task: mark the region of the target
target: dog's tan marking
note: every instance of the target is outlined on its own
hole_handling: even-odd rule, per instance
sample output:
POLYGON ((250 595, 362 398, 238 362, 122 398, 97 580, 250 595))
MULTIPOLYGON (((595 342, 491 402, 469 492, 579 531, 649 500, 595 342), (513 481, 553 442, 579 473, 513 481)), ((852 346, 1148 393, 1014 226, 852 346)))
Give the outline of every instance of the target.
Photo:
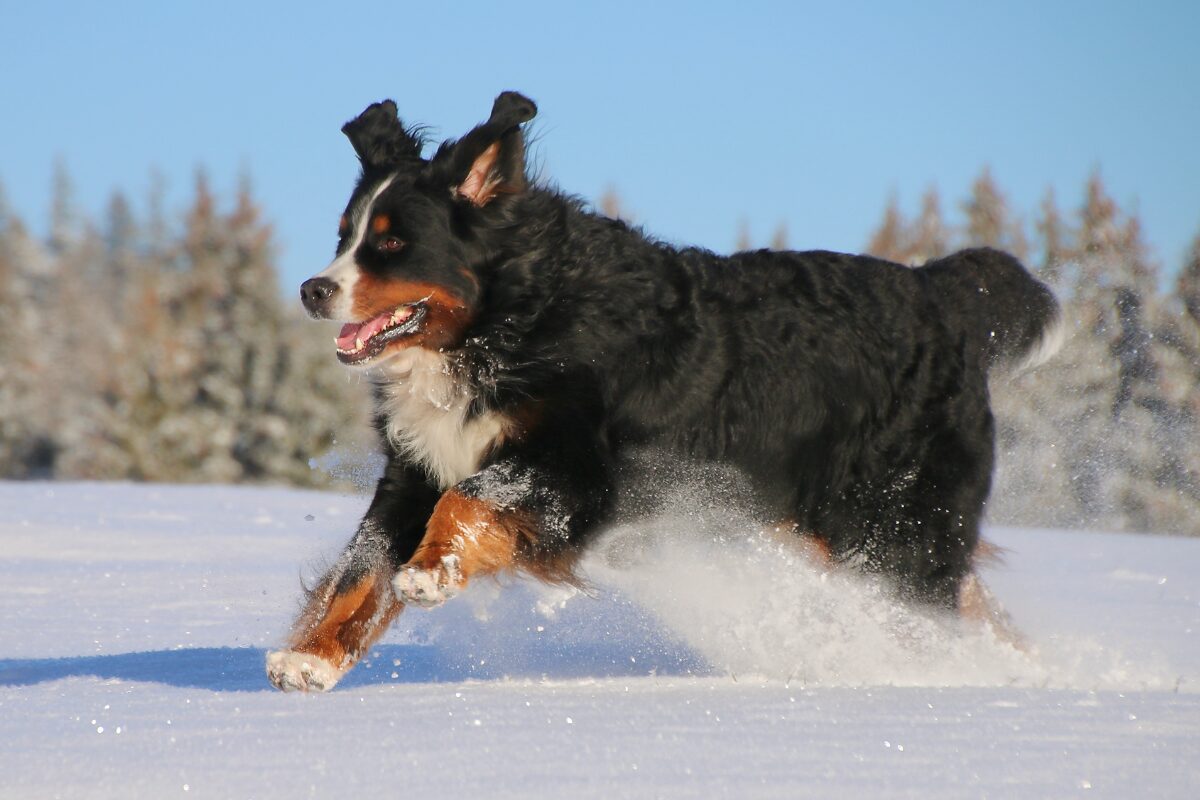
POLYGON ((523 441, 526 437, 537 425, 540 421, 543 413, 543 402, 535 400, 516 407, 509 411, 506 417, 505 424, 498 435, 492 442, 484 458, 496 455, 506 445, 523 441))
POLYGON ((466 300, 454 294, 438 284, 419 282, 400 281, 378 277, 364 272, 360 273, 353 289, 351 312, 355 320, 368 320, 405 304, 423 301, 428 313, 417 333, 392 342, 389 346, 398 347, 420 346, 432 350, 446 349, 459 344, 474 315, 466 300))
POLYGON ((371 228, 374 233, 379 234, 386 232, 390 228, 391 222, 389 216, 381 213, 374 216, 371 222, 371 228))
POLYGON ((828 542, 821 536, 801 531, 799 524, 785 520, 766 529, 765 534, 794 552, 798 553, 819 570, 826 571, 835 564, 828 542))
POLYGON ((383 633, 403 608, 391 589, 389 575, 370 574, 345 591, 339 592, 332 587, 318 587, 295 625, 289 650, 316 655, 344 672, 356 663, 361 656, 383 633))
POLYGON ((578 554, 570 549, 548 556, 538 553, 539 524, 535 514, 519 509, 502 507, 484 499, 472 497, 452 489, 442 495, 427 525, 425 536, 407 567, 433 571, 442 570, 448 556, 457 572, 456 577, 443 573, 443 579, 453 578, 455 590, 466 586, 472 578, 518 569, 546 582, 576 582, 573 569, 578 554))
POLYGON ((958 608, 961 618, 973 624, 991 629, 998 639, 1022 651, 1028 650, 1028 645, 1008 613, 1004 610, 995 597, 975 572, 970 572, 962 579, 959 586, 958 601, 958 608))
POLYGON ((514 510, 501 508, 486 500, 468 496, 452 489, 444 493, 435 507, 426 528, 426 534, 408 565, 424 569, 438 568, 446 556, 457 556, 463 586, 474 576, 492 574, 512 568, 521 544, 536 540, 536 527, 526 515, 514 510))

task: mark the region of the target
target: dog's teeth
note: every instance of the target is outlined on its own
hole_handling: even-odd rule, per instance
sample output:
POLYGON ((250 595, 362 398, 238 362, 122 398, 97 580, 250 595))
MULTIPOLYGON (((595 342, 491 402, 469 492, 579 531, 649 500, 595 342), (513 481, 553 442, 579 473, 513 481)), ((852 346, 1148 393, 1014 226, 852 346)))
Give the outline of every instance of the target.
POLYGON ((364 341, 360 338, 356 338, 354 352, 361 350, 364 346, 364 341))

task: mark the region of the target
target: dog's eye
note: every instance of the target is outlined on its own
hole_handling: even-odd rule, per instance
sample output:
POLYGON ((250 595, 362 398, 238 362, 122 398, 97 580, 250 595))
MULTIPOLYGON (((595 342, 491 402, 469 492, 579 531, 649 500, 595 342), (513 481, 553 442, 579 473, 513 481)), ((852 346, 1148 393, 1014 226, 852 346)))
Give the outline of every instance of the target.
POLYGON ((377 246, 380 251, 392 253, 396 252, 403 248, 404 242, 393 236, 389 236, 381 239, 377 246))

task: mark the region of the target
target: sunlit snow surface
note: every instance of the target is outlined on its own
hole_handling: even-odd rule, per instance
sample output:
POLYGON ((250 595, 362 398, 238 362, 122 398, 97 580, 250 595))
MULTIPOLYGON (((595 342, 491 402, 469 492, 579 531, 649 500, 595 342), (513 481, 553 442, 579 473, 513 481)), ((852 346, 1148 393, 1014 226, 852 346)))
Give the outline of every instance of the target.
POLYGON ((338 553, 368 498, 282 490, 104 485, 0 484, 0 797, 302 797, 357 796, 524 797, 1195 797, 1200 781, 1200 539, 995 529, 988 536, 1009 552, 985 577, 1031 643, 1025 653, 987 634, 905 609, 870 582, 818 570, 759 532, 759 523, 736 513, 681 501, 649 523, 614 530, 585 562, 590 587, 584 594, 517 581, 483 582, 439 610, 407 612, 369 658, 328 695, 283 695, 267 686, 263 654, 282 640, 298 601, 300 580, 338 553))

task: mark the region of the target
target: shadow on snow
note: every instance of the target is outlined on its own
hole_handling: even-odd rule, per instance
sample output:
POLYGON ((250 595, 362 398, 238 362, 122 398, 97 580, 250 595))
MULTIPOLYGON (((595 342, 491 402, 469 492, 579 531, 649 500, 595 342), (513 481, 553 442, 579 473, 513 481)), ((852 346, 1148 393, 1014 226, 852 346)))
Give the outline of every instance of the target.
MULTIPOLYGON (((381 644, 340 682, 338 689, 388 684, 451 682, 467 680, 612 678, 634 676, 695 674, 708 672, 701 659, 684 647, 661 639, 640 642, 601 640, 590 642, 575 640, 565 642, 546 636, 542 641, 518 642, 516 647, 487 646, 461 647, 441 644, 381 644)), ((68 678, 87 677, 109 680, 150 682, 185 688, 197 688, 218 691, 274 691, 265 678, 265 650, 257 648, 192 648, 119 654, 39 659, 0 659, 0 686, 26 686, 68 678)))

